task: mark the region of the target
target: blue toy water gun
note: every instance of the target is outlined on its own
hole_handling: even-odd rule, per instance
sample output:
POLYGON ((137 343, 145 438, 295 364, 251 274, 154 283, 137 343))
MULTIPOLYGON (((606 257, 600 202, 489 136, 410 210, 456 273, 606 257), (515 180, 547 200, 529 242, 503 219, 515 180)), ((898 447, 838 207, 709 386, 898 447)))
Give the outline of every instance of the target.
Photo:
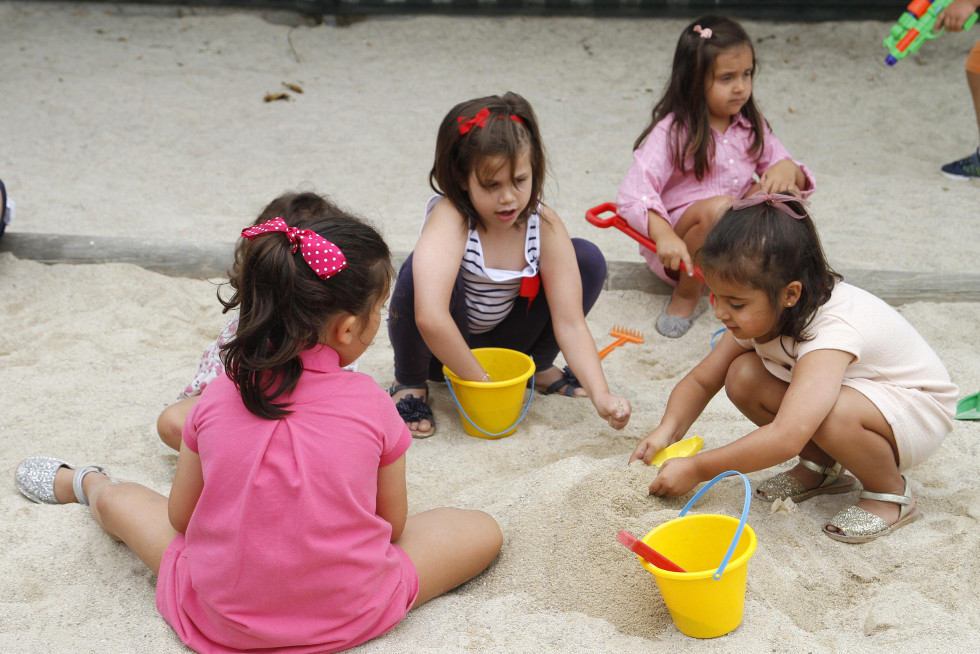
MULTIPOLYGON (((933 30, 938 16, 953 0, 912 0, 897 22, 891 29, 888 36, 884 40, 882 45, 890 51, 885 60, 889 66, 894 66, 898 61, 915 52, 925 41, 937 38, 946 30, 934 34, 933 30)), ((970 30, 977 21, 979 14, 973 13, 963 26, 964 31, 970 30)))

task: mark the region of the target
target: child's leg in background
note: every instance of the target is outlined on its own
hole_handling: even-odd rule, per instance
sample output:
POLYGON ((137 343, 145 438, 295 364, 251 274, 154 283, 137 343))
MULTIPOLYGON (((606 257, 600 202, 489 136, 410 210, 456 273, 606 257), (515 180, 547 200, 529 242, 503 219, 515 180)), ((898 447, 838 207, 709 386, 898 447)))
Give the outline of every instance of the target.
POLYGON ((968 56, 965 67, 968 85, 973 101, 978 130, 978 136, 980 136, 980 40, 974 46, 968 56))
POLYGON ((402 534, 395 544, 402 548, 413 562, 419 577, 419 593, 413 608, 454 588, 478 575, 490 565, 500 552, 503 538, 499 526, 492 516, 481 511, 442 507, 409 516, 402 534))
POLYGON ((201 395, 194 395, 183 399, 165 408, 158 418, 157 425, 158 434, 163 442, 173 449, 179 451, 182 439, 182 429, 188 415, 201 395))
POLYGON ((206 348, 200 359, 195 376, 179 395, 176 403, 165 408, 158 418, 157 425, 158 434, 165 444, 176 450, 180 449, 184 422, 200 395, 211 382, 225 372, 222 357, 221 346, 233 339, 238 327, 238 316, 236 312, 221 330, 213 343, 206 348))
MULTIPOLYGON (((892 429, 880 410, 864 395, 855 389, 843 386, 834 406, 800 453, 801 457, 822 465, 831 465, 838 461, 858 479, 866 491, 904 495, 905 482, 898 468, 898 450, 892 429)), ((770 424, 775 417, 789 384, 769 374, 757 353, 749 352, 736 358, 730 367, 725 382, 726 392, 738 409, 757 425, 770 424)), ((862 498, 858 506, 881 517, 890 525, 898 519, 900 507, 892 503, 862 498)), ((821 482, 822 476, 798 464, 789 472, 807 488, 814 488, 821 482)))
MULTIPOLYGON (((543 290, 530 303, 524 298, 518 298, 512 310, 500 324, 488 333, 472 335, 470 341, 473 347, 505 347, 523 352, 533 357, 536 367, 535 384, 546 386, 560 378, 561 374, 554 366, 554 360, 560 350, 553 330, 549 305, 543 290)), ((572 242, 575 252, 582 281, 582 293, 583 311, 586 316, 597 300, 605 282, 607 267, 605 259, 600 249, 594 243, 573 237, 572 242)))
MULTIPOLYGON (((163 553, 178 533, 169 522, 167 497, 139 484, 130 482, 114 483, 104 474, 94 472, 84 475, 82 485, 93 519, 109 536, 126 544, 154 574, 158 574, 163 553)), ((55 496, 60 503, 76 502, 76 498, 71 486, 75 471, 64 467, 57 472, 55 480, 55 496)))
MULTIPOLYGON (((692 257, 704 242, 707 235, 721 217, 732 205, 733 199, 727 196, 717 196, 694 203, 688 208, 674 227, 674 231, 683 239, 692 257)), ((688 317, 693 314, 702 295, 703 285, 701 281, 680 270, 678 274, 678 282, 666 311, 666 315, 688 317)))
MULTIPOLYGON (((971 95, 977 123, 978 135, 980 135, 980 41, 978 41, 969 54, 965 65, 967 82, 971 95)), ((980 178, 980 145, 973 152, 962 159, 946 164, 941 167, 942 172, 948 177, 961 180, 967 180, 980 178)))
MULTIPOLYGON (((415 320, 414 281, 412 270, 413 255, 409 255, 401 268, 389 302, 388 335, 394 351, 395 373, 396 384, 420 385, 425 383, 427 379, 442 380, 441 363, 432 354, 420 333, 415 320)), ((458 273, 450 303, 450 314, 465 339, 469 342, 468 325, 468 316, 463 298, 464 292, 462 278, 458 273)))

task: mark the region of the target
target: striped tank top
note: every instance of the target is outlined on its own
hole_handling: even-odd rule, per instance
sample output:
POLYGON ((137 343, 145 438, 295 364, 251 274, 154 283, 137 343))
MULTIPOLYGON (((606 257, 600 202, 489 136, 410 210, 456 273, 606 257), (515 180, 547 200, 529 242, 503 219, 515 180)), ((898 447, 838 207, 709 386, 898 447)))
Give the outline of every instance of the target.
MULTIPOLYGON (((469 230, 465 249, 461 264, 462 277, 465 291, 464 297, 468 312, 468 331, 473 334, 486 333, 498 325, 510 312, 518 295, 523 278, 538 275, 540 216, 535 212, 530 215, 526 225, 525 246, 525 260, 527 264, 521 271, 505 270, 485 267, 482 246, 477 229, 469 230)), ((435 195, 428 202, 425 214, 426 220, 434 207, 443 196, 435 195)))

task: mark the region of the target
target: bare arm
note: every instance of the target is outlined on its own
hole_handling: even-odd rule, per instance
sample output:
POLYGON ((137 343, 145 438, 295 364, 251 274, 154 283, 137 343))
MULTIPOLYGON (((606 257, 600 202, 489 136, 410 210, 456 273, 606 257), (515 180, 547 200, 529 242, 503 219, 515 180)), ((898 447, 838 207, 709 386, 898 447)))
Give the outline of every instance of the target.
POLYGON ((628 423, 632 407, 628 399, 611 394, 599 359, 594 340, 586 322, 582 307, 582 292, 581 279, 572 242, 562 221, 552 210, 542 206, 540 271, 545 293, 548 298, 555 336, 563 355, 586 391, 598 414, 616 429, 620 429, 628 423))
POLYGON ((681 439, 709 402, 723 386, 728 369, 736 357, 748 353, 745 349, 738 345, 730 332, 726 332, 717 346, 679 382, 671 393, 663 416, 659 425, 640 442, 630 457, 629 463, 642 459, 648 466, 656 453, 681 439))
POLYGON ((395 462, 378 468, 377 488, 378 486, 376 510, 377 514, 392 525, 391 541, 395 541, 400 537, 406 524, 407 516, 406 456, 402 455, 395 462))
POLYGON ((693 275, 694 266, 691 255, 685 242, 674 230, 667 219, 652 210, 648 210, 648 234, 657 246, 656 254, 663 265, 667 268, 673 270, 679 270, 682 262, 689 275, 693 275))
POLYGON ((746 472, 761 470, 786 461, 800 452, 830 412, 839 396, 845 371, 853 358, 851 354, 837 350, 818 350, 804 355, 795 366, 792 379, 773 422, 758 428, 728 445, 704 452, 688 459, 674 459, 666 462, 650 486, 651 495, 681 495, 689 491, 696 485, 730 469, 746 472))
POLYGON ((188 448, 185 442, 181 441, 178 462, 168 502, 168 514, 171 525, 179 532, 184 533, 201 494, 204 484, 200 456, 188 448))
POLYGON ((474 356, 451 316, 449 309, 451 296, 466 245, 467 233, 464 219, 448 200, 443 199, 434 208, 417 243, 413 257, 413 275, 415 287, 415 305, 416 323, 423 338, 434 355, 462 379, 477 381, 482 379, 485 372, 474 356))

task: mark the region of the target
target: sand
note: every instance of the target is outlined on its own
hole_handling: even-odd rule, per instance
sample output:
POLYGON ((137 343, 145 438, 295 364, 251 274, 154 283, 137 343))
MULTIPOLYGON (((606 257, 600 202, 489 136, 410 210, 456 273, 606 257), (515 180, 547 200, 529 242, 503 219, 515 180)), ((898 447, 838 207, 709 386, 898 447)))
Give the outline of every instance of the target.
MULTIPOLYGON (((396 17, 338 25, 285 24, 288 14, 43 3, 0 3, 0 117, 0 174, 18 205, 11 233, 164 239, 192 243, 229 242, 265 203, 286 189, 320 191, 379 224, 395 251, 410 252, 418 229, 437 123, 454 102, 511 89, 526 95, 538 112, 552 162, 546 200, 563 216, 572 234, 596 241, 611 261, 639 261, 634 243, 618 232, 595 229, 582 219, 587 208, 612 199, 630 161, 630 148, 663 84, 682 21, 649 19, 396 17), (264 103, 264 95, 281 91, 290 99, 264 103)), ((612 289, 603 294, 588 323, 601 347, 614 323, 645 331, 647 342, 618 349, 604 361, 612 388, 633 400, 633 420, 619 433, 597 418, 588 401, 537 396, 516 435, 493 442, 465 435, 444 386, 432 391, 439 432, 409 451, 410 510, 445 505, 481 508, 498 518, 506 538, 500 558, 484 575, 413 612, 390 633, 357 649, 361 652, 790 652, 973 652, 980 641, 979 423, 958 421, 937 455, 910 472, 923 518, 891 537, 861 546, 839 544, 819 534, 822 523, 856 496, 817 497, 786 515, 756 502, 749 517, 760 544, 749 565, 744 621, 735 632, 710 642, 690 639, 676 631, 652 578, 614 538, 621 528, 640 534, 676 516, 686 498, 652 499, 645 491, 656 469, 625 463, 637 440, 656 424, 673 384, 705 353, 718 323, 708 312, 682 340, 664 340, 652 328, 665 296, 612 289)), ((745 21, 762 65, 754 93, 777 135, 818 177, 812 208, 832 263, 840 269, 980 274, 974 242, 979 186, 942 179, 937 167, 977 145, 961 62, 977 35, 946 35, 890 70, 883 62, 886 22, 804 24, 745 21)), ((0 252, 0 386, 3 398, 0 469, 11 478, 18 461, 36 453, 107 466, 113 474, 168 492, 177 457, 155 437, 155 418, 190 378, 201 352, 223 323, 212 280, 166 277, 129 264, 47 265, 0 252)), ((11 480, 0 498, 0 652, 187 652, 154 609, 154 578, 124 546, 111 542, 80 507, 33 506, 17 493, 11 480)), ((916 302, 898 307, 940 354, 963 395, 980 390, 976 337, 980 303, 916 302)), ((751 428, 725 397, 717 397, 691 429, 711 448, 730 442, 751 428)), ((694 510, 735 516, 741 510, 741 485, 727 480, 711 490, 694 510)), ((383 385, 391 383, 391 348, 382 332, 360 367, 383 385)), ((755 484, 772 472, 749 474, 755 484)))

